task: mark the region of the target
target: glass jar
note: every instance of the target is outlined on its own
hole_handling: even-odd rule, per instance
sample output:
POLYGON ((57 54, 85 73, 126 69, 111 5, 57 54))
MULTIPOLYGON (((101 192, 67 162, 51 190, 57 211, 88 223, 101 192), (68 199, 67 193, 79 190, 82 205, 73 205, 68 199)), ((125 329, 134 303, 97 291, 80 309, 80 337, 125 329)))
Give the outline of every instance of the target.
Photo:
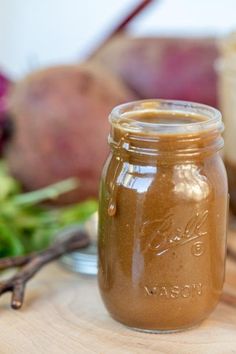
POLYGON ((126 104, 116 107, 110 115, 111 131, 109 139, 111 151, 102 174, 100 194, 99 221, 99 269, 98 273, 100 290, 104 303, 113 318, 129 327, 140 330, 153 332, 182 330, 196 325, 209 315, 218 302, 223 287, 226 246, 226 231, 228 198, 226 173, 219 151, 224 146, 221 134, 223 127, 220 111, 208 106, 183 101, 145 100, 126 104))

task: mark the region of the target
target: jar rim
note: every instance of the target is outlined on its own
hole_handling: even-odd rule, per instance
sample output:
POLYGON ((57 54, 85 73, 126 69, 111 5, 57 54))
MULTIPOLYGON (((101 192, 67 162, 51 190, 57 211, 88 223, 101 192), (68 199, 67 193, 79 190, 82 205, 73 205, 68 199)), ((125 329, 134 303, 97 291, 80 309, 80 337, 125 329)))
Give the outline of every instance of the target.
POLYGON ((214 130, 223 131, 224 126, 222 120, 222 116, 219 110, 208 105, 189 101, 165 99, 146 99, 129 102, 119 105, 114 108, 109 117, 110 124, 117 126, 124 131, 128 133, 145 133, 145 135, 152 135, 186 134, 199 133, 203 131, 214 130), (146 113, 171 112, 176 114, 182 114, 189 117, 198 115, 205 119, 189 123, 187 122, 177 123, 169 121, 168 123, 150 122, 139 120, 132 118, 135 112, 140 113, 146 113), (125 119, 125 125, 121 122, 125 119))

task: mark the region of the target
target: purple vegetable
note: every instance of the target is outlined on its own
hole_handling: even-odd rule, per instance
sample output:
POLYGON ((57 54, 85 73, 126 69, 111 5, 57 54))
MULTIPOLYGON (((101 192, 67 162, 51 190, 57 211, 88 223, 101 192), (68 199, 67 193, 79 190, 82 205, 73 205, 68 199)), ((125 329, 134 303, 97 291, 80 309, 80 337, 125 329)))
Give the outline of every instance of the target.
POLYGON ((10 87, 12 83, 6 76, 6 75, 1 72, 0 73, 0 154, 1 156, 4 141, 8 138, 11 129, 10 125, 11 126, 9 118, 7 111, 7 94, 10 87))
POLYGON ((11 83, 9 79, 2 73, 0 73, 0 119, 3 119, 3 117, 6 111, 6 95, 11 83))

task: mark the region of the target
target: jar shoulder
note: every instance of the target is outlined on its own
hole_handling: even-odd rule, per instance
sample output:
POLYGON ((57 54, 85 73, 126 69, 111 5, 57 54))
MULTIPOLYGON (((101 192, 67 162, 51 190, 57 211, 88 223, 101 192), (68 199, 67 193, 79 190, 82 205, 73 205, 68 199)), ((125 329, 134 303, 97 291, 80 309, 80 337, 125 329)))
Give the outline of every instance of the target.
POLYGON ((132 190, 137 193, 151 192, 156 193, 163 193, 172 194, 181 198, 188 198, 198 200, 208 197, 211 193, 224 194, 228 194, 227 177, 223 161, 219 154, 209 157, 205 159, 188 162, 179 162, 175 164, 139 164, 117 159, 110 154, 104 166, 102 177, 103 184, 108 185, 115 184, 124 190, 132 190))

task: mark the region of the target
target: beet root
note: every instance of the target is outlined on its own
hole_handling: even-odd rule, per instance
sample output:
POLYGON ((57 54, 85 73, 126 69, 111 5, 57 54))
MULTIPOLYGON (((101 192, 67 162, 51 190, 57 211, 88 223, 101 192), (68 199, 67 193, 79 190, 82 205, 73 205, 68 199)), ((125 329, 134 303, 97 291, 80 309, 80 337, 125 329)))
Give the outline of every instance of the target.
POLYGON ((21 181, 26 190, 34 190, 70 177, 78 177, 80 184, 79 189, 58 198, 60 203, 71 203, 97 196, 99 178, 102 166, 108 152, 107 137, 109 131, 108 114, 115 105, 135 98, 132 92, 117 78, 103 68, 93 64, 83 64, 77 65, 52 67, 35 72, 16 84, 9 95, 9 111, 14 127, 14 132, 5 149, 5 157, 12 174, 21 181))
POLYGON ((217 75, 214 68, 214 64, 218 56, 218 50, 216 40, 211 38, 135 38, 120 36, 112 40, 91 58, 120 76, 129 87, 137 93, 140 98, 159 98, 189 100, 208 104, 213 106, 217 106, 217 75))

